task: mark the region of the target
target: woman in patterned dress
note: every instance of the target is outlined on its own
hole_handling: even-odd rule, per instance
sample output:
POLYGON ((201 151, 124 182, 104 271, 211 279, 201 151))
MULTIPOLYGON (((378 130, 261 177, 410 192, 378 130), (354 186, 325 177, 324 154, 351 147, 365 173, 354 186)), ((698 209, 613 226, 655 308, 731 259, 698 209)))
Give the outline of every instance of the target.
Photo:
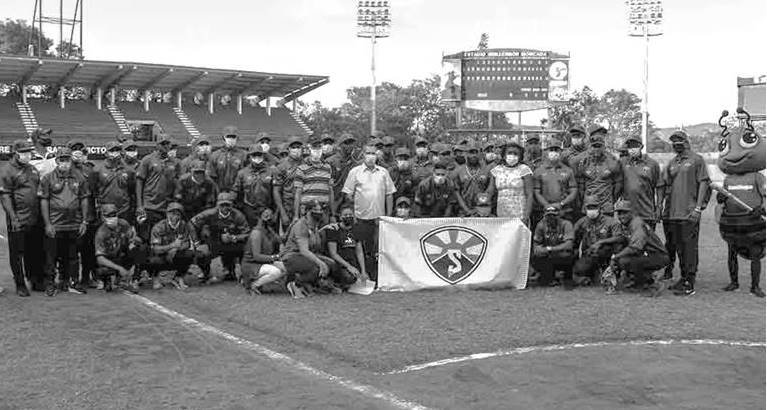
POLYGON ((528 225, 533 199, 533 191, 532 170, 522 162, 524 158, 524 148, 516 142, 510 142, 503 147, 501 155, 501 162, 490 171, 491 180, 488 189, 488 193, 496 198, 497 217, 518 218, 528 225))

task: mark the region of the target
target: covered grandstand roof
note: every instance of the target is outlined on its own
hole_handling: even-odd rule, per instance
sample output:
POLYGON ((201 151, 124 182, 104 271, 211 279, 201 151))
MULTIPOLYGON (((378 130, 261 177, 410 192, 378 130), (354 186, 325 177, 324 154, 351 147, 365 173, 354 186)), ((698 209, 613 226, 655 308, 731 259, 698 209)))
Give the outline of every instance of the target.
POLYGON ((329 82, 328 76, 271 73, 142 63, 80 60, 50 59, 20 56, 0 56, 0 83, 46 84, 56 86, 68 85, 109 88, 115 86, 123 88, 145 90, 143 89, 209 93, 255 95, 262 96, 283 97, 286 101, 290 101, 329 82))

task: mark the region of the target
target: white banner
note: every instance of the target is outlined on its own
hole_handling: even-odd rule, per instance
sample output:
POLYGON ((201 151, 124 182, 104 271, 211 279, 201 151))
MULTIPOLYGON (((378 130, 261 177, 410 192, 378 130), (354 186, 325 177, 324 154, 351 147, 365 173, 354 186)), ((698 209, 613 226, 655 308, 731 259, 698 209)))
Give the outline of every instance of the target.
POLYGON ((529 230, 519 219, 499 218, 439 218, 402 220, 398 218, 382 217, 380 222, 379 245, 378 288, 383 291, 408 291, 439 288, 483 288, 512 287, 524 290, 527 281, 531 235, 529 230))

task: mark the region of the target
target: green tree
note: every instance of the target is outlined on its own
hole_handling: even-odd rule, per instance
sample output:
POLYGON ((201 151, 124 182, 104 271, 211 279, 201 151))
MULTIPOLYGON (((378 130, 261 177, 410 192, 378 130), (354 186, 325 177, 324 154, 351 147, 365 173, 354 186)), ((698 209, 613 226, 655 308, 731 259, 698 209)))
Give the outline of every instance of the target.
POLYGON ((78 44, 67 42, 69 41, 63 41, 56 46, 56 55, 62 58, 67 59, 83 59, 83 55, 82 50, 78 44))
MULTIPOLYGON (((21 55, 27 55, 31 35, 31 42, 36 50, 41 35, 38 29, 29 25, 25 20, 13 20, 7 19, 0 22, 0 54, 21 55)), ((50 57, 53 55, 48 51, 55 42, 42 34, 42 57, 50 57)), ((34 54, 37 55, 37 49, 34 54)))
POLYGON ((477 50, 484 50, 488 49, 489 38, 489 34, 487 33, 482 33, 480 37, 480 40, 477 46, 477 50))

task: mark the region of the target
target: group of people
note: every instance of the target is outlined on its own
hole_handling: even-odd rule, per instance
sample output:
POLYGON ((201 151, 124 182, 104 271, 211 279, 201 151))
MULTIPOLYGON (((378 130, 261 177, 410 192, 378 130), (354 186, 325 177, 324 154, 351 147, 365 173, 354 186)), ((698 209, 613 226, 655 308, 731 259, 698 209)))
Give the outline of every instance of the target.
MULTIPOLYGON (((13 158, 0 170, 0 196, 7 220, 10 263, 19 296, 29 296, 28 281, 32 291, 85 293, 90 288, 137 290, 144 281, 156 289, 170 284, 183 290, 194 265, 199 284, 234 279, 252 293, 285 291, 298 298, 317 292, 338 293, 361 281, 377 280, 378 219, 384 215, 402 218, 459 217, 505 217, 521 219, 533 231, 532 264, 539 286, 562 284, 566 290, 578 285, 606 283, 610 292, 618 285, 657 294, 660 279, 671 279, 675 258, 679 259, 681 277, 672 287, 676 294, 693 295, 698 264, 698 237, 700 216, 710 199, 709 178, 704 158, 690 150, 689 137, 681 130, 669 137, 676 155, 664 170, 643 152, 640 138, 628 138, 620 155, 612 155, 604 145, 609 132, 599 125, 588 130, 576 125, 562 135, 529 135, 525 141, 459 141, 454 145, 417 138, 406 143, 378 132, 360 141, 350 133, 293 139, 274 147, 268 134, 259 134, 256 144, 245 149, 239 146, 237 128, 227 127, 221 135, 223 145, 213 152, 211 141, 203 137, 192 142, 192 153, 181 161, 176 156, 177 145, 169 136, 161 135, 153 152, 139 159, 136 143, 112 141, 106 147, 106 158, 98 166, 88 160, 86 145, 76 139, 55 151, 55 169, 43 174, 32 163, 44 153, 39 141, 16 140, 13 158), (211 273, 211 260, 220 257, 223 273, 211 273), (654 232, 658 221, 662 221, 665 243, 654 232), (159 280, 165 270, 175 274, 169 282, 159 280), (662 278, 651 274, 665 268, 662 278)), ((757 281, 751 292, 763 297, 757 281)))

